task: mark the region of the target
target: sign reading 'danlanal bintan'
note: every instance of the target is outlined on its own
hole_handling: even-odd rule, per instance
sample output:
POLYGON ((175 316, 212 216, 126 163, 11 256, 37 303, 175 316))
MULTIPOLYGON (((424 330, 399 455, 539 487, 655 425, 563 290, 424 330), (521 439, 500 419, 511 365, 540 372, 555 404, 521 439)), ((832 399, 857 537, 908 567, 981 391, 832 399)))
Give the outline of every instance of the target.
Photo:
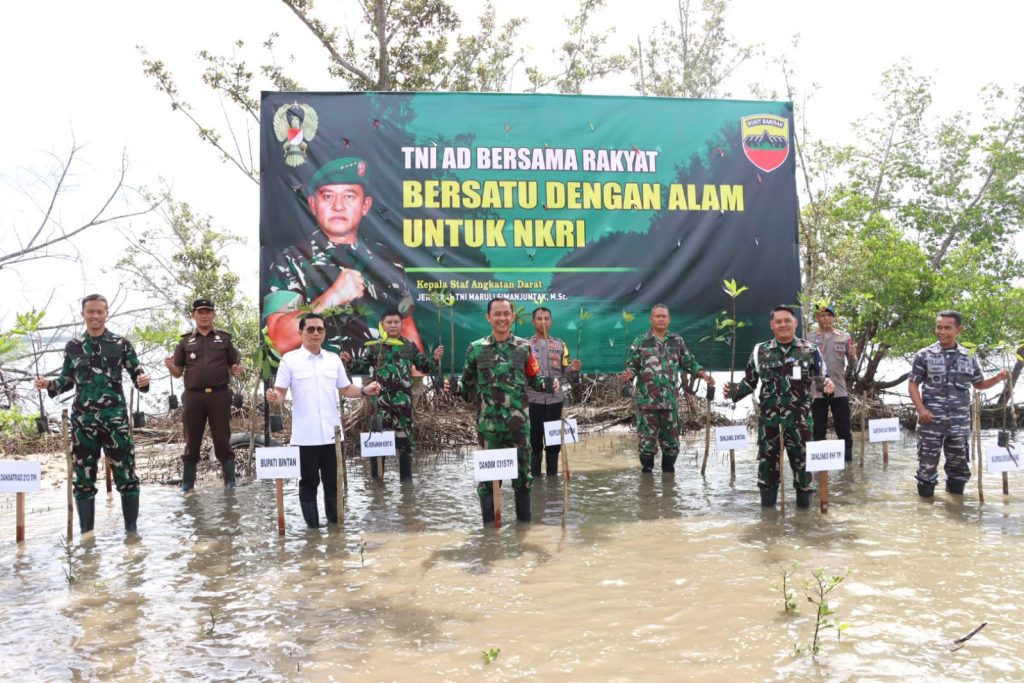
POLYGON ((745 425, 730 425, 715 428, 715 447, 717 451, 723 451, 745 449, 748 445, 748 440, 747 429, 745 425))
POLYGON ((578 442, 578 430, 576 418, 567 418, 562 421, 557 420, 544 423, 545 437, 545 446, 557 446, 561 444, 573 444, 578 442))
POLYGON ((811 472, 845 469, 845 441, 835 440, 814 441, 806 443, 806 471, 811 472))
MULTIPOLYGON (((644 332, 651 305, 664 302, 671 309, 672 325, 705 367, 721 369, 729 366, 729 345, 714 342, 715 318, 729 301, 720 282, 733 278, 750 289, 737 300, 737 318, 753 324, 778 302, 794 300, 800 287, 791 104, 784 102, 478 93, 265 93, 261 100, 260 279, 261 315, 267 338, 278 355, 296 346, 295 313, 313 307, 325 314, 327 350, 363 354, 383 311, 396 307, 427 347, 444 342, 459 368, 468 342, 488 334, 484 311, 491 297, 507 296, 523 313, 515 334, 527 333, 531 311, 540 305, 552 310, 552 334, 565 340, 591 372, 618 372, 633 338, 644 332)), ((750 323, 739 331, 739 348, 749 348, 762 334, 750 323)))
POLYGON ((255 453, 257 479, 284 479, 297 478, 301 477, 300 468, 299 447, 268 447, 256 448, 255 453))
POLYGON ((474 480, 478 482, 487 481, 497 481, 517 478, 518 474, 517 461, 517 449, 513 448, 506 449, 475 450, 473 454, 474 472, 474 480))
POLYGON ((361 456, 365 458, 371 457, 392 456, 396 455, 396 443, 394 431, 385 431, 383 432, 364 432, 360 433, 360 442, 361 456))
POLYGON ((1019 444, 1010 443, 1007 447, 1001 447, 997 445, 988 444, 985 446, 986 468, 989 472, 997 473, 1018 471, 1022 469, 1022 463, 1021 450, 1019 444))
POLYGON ((900 431, 899 418, 886 418, 869 420, 869 441, 873 443, 878 442, 888 442, 897 441, 901 439, 900 431))
POLYGON ((0 460, 0 493, 22 493, 39 492, 41 485, 41 466, 39 461, 24 461, 0 460))

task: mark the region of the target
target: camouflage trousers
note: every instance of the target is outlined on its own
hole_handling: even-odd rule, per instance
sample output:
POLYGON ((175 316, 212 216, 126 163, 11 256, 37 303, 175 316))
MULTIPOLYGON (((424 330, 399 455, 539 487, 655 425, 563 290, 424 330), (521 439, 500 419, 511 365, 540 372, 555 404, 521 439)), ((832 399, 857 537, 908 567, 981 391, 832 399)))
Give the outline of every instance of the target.
MULTIPOLYGON (((529 491, 532 487, 533 479, 531 473, 531 450, 529 444, 529 426, 519 418, 515 418, 509 425, 510 429, 499 429, 483 431, 478 429, 478 441, 483 449, 517 448, 517 465, 518 477, 512 480, 512 485, 515 490, 522 490, 529 491)), ((479 482, 477 486, 477 493, 482 497, 491 492, 490 482, 479 482)))
MULTIPOLYGON (((411 433, 399 430, 386 425, 382 428, 387 431, 395 430, 395 439, 396 453, 401 468, 403 464, 408 463, 408 466, 411 470, 414 448, 414 442, 411 433)), ((372 478, 377 478, 378 472, 375 465, 371 465, 371 474, 372 478)), ((385 457, 381 459, 386 463, 389 458, 385 457)))
POLYGON ((637 429, 639 437, 639 458, 643 469, 653 469, 655 456, 660 444, 662 455, 662 471, 672 471, 679 452, 679 440, 680 430, 678 412, 677 408, 657 410, 639 409, 637 419, 637 429))
POLYGON ((783 441, 793 475, 794 488, 806 491, 811 490, 812 476, 806 470, 806 451, 805 444, 811 440, 812 425, 810 416, 788 415, 788 419, 767 421, 763 418, 759 420, 758 435, 758 488, 777 488, 781 482, 780 459, 781 452, 780 435, 783 441))
POLYGON ((411 468, 414 449, 414 442, 412 430, 412 417, 394 413, 393 409, 383 410, 380 403, 377 408, 380 410, 382 429, 395 432, 396 453, 400 463, 408 463, 411 468))
POLYGON ((938 478, 937 472, 940 456, 944 450, 945 456, 944 470, 949 481, 967 481, 971 478, 969 444, 969 434, 951 435, 919 430, 917 447, 919 463, 916 479, 922 483, 937 483, 938 478))
POLYGON ((73 492, 75 500, 85 500, 95 497, 98 464, 101 447, 111 466, 114 482, 121 495, 129 497, 138 496, 140 483, 134 468, 134 447, 131 438, 125 410, 121 408, 109 408, 100 411, 72 416, 72 453, 74 472, 73 492))

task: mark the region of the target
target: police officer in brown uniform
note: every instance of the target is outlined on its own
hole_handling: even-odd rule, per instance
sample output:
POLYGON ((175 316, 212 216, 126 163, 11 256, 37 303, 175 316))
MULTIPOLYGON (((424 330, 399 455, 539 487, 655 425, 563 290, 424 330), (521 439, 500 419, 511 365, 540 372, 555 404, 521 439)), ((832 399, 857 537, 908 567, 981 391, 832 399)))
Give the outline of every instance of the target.
POLYGON ((202 440, 207 420, 209 423, 216 457, 221 463, 225 488, 235 488, 235 462, 230 446, 230 430, 231 392, 229 388, 230 375, 239 376, 242 372, 238 352, 232 342, 231 334, 213 328, 214 306, 210 299, 201 298, 194 301, 191 312, 196 329, 182 336, 173 354, 165 358, 165 364, 174 378, 185 376, 182 417, 186 444, 183 460, 184 470, 181 490, 186 493, 194 487, 202 440))

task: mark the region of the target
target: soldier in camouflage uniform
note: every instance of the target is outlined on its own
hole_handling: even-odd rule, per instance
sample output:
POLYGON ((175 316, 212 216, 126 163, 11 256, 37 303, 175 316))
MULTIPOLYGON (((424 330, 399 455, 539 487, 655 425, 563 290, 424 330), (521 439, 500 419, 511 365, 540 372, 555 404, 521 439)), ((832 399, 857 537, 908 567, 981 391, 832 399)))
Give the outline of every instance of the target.
POLYGON ((655 454, 660 443, 662 455, 662 472, 672 473, 679 449, 678 377, 681 372, 695 374, 713 386, 715 381, 702 367, 688 350, 681 336, 668 331, 670 312, 665 304, 655 304, 650 313, 651 329, 638 337, 633 343, 626 360, 626 368, 622 374, 622 380, 628 382, 637 376, 637 429, 639 436, 639 457, 643 473, 653 472, 655 454))
POLYGON ((936 343, 922 349, 914 357, 909 382, 909 393, 919 416, 917 428, 919 468, 916 475, 919 496, 926 498, 932 497, 938 478, 937 469, 941 451, 945 452, 946 491, 956 494, 963 494, 965 485, 970 478, 969 455, 971 385, 978 390, 987 389, 1010 376, 1006 369, 988 378, 984 378, 978 360, 956 341, 963 329, 961 313, 954 311, 940 311, 936 319, 936 343))
MULTIPOLYGON (((469 344, 459 390, 465 400, 478 405, 477 421, 478 437, 481 447, 491 449, 515 447, 517 451, 518 476, 513 482, 517 520, 531 521, 530 492, 532 485, 528 411, 526 386, 539 390, 544 386, 539 367, 526 340, 511 334, 513 311, 511 301, 498 297, 488 303, 487 318, 492 334, 469 344)), ((494 522, 493 496, 489 482, 481 482, 477 487, 484 523, 494 522)), ((558 387, 557 378, 552 384, 555 391, 558 387)))
POLYGON ((122 387, 122 371, 128 372, 139 391, 146 392, 149 387, 149 375, 142 370, 137 356, 130 342, 105 328, 108 312, 106 299, 97 293, 83 298, 82 316, 86 324, 86 334, 67 343, 63 365, 59 376, 53 380, 37 377, 34 385, 54 397, 75 387, 76 394, 71 414, 72 451, 75 476, 73 489, 82 533, 92 531, 94 522, 97 469, 101 447, 111 465, 115 483, 120 494, 126 532, 136 533, 139 504, 139 481, 134 470, 134 448, 129 429, 127 407, 122 387))
MULTIPOLYGON (((737 384, 727 383, 725 396, 737 402, 754 391, 760 380, 758 442, 758 482, 763 507, 775 506, 781 477, 780 462, 780 433, 784 441, 793 475, 798 507, 810 507, 812 478, 805 468, 805 444, 811 440, 812 426, 811 407, 815 376, 821 375, 824 367, 816 345, 795 337, 798 321, 793 308, 778 305, 772 312, 770 326, 775 335, 774 339, 756 345, 746 366, 744 379, 737 384)), ((826 376, 822 385, 825 394, 832 394, 834 386, 826 376)))
MULTIPOLYGON (((412 480, 413 431, 412 367, 428 374, 439 372, 439 364, 444 352, 443 346, 437 346, 431 359, 424 355, 411 341, 400 334, 402 320, 398 309, 390 309, 381 316, 381 325, 385 335, 367 347, 361 356, 355 356, 343 351, 341 357, 352 374, 372 373, 372 377, 381 385, 381 391, 376 404, 377 413, 381 416, 381 429, 395 432, 401 480, 412 480)), ((376 468, 372 468, 373 476, 377 476, 376 468)))
POLYGON ((371 220, 372 197, 365 190, 370 171, 365 161, 353 156, 330 161, 315 173, 308 186, 308 205, 319 226, 307 242, 287 247, 271 266, 263 309, 267 335, 280 355, 301 345, 298 321, 303 313, 311 311, 324 315, 327 327, 324 348, 337 353, 343 350, 353 354, 361 352, 364 343, 373 339, 366 321, 366 312, 397 308, 403 317, 401 333, 421 349, 422 344, 412 316, 413 296, 401 259, 384 244, 359 236, 360 225, 371 220))

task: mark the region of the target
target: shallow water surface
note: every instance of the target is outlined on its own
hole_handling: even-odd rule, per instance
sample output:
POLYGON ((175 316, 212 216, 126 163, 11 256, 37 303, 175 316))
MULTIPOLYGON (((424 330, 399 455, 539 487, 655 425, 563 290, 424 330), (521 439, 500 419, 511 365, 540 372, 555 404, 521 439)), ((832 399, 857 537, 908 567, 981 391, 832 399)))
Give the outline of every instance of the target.
POLYGON ((303 528, 294 481, 286 484, 287 534, 278 538, 273 482, 247 482, 231 493, 210 482, 186 498, 169 487, 143 487, 138 540, 125 541, 118 498, 99 493, 95 534, 72 542, 70 585, 66 579, 64 488, 55 481, 28 497, 27 543, 14 544, 14 495, 0 497, 0 677, 9 680, 489 680, 637 681, 662 680, 1023 680, 1018 614, 1024 609, 1024 484, 1011 475, 1009 497, 1001 496, 999 475, 985 475, 986 503, 980 506, 975 479, 963 498, 943 493, 924 503, 916 495, 914 438, 893 445, 890 465, 883 468, 880 445, 868 445, 865 464, 831 474, 830 511, 796 510, 790 488, 785 515, 759 507, 752 450, 739 453, 735 481, 723 456, 712 454, 705 481, 698 473, 704 435, 687 442, 674 476, 640 475, 633 434, 593 436, 571 450, 570 505, 563 526, 562 479, 541 477, 534 483, 533 524, 516 524, 510 487, 503 488, 504 526, 499 530, 481 528, 469 461, 453 455, 418 459, 414 484, 399 483, 393 466, 380 486, 361 463, 351 459, 347 520, 341 527, 309 532, 303 528), (850 624, 839 643, 834 630, 826 630, 816 659, 794 649, 808 646, 814 629, 813 607, 803 596, 803 584, 816 566, 851 572, 831 596, 839 620, 850 624), (791 563, 797 562, 797 615, 785 615, 777 585, 791 563), (983 622, 989 624, 956 652, 948 646, 983 622), (500 647, 498 658, 486 665, 481 651, 500 647))

